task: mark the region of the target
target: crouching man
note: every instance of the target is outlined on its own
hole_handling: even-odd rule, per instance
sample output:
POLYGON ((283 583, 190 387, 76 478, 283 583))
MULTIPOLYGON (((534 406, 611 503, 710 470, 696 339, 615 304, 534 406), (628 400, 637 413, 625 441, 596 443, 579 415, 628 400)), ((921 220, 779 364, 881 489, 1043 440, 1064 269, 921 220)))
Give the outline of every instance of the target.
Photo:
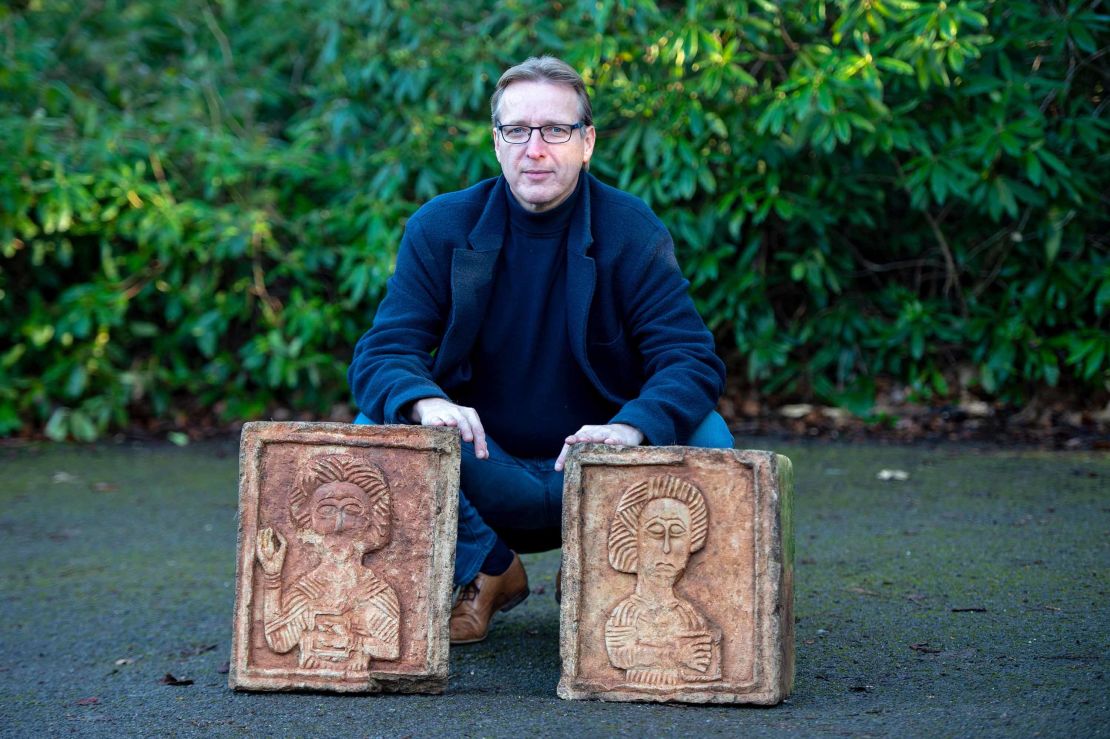
POLYGON ((732 446, 732 436, 714 408, 724 385, 724 365, 714 353, 712 337, 693 306, 666 228, 641 200, 604 184, 587 172, 596 137, 589 97, 579 73, 557 58, 540 56, 510 68, 500 78, 491 99, 492 141, 502 175, 428 201, 407 223, 393 275, 370 330, 357 343, 348 378, 363 423, 408 423, 459 428, 463 441, 455 581, 460 590, 449 621, 452 645, 482 641, 494 612, 508 610, 528 597, 527 577, 517 552, 543 551, 561 546, 562 467, 571 444, 732 446))

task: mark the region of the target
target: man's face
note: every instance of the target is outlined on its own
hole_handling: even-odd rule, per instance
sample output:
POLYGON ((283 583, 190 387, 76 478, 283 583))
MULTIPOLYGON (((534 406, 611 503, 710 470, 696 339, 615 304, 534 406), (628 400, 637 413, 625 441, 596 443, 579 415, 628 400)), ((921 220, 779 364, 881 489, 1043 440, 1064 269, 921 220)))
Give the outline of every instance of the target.
POLYGON ((671 585, 682 575, 690 555, 690 511, 685 503, 671 498, 652 499, 640 513, 638 536, 638 553, 640 575, 671 585))
MULTIPOLYGON (((573 131, 570 141, 551 145, 543 140, 538 130, 533 131, 529 142, 522 144, 508 144, 496 129, 493 133, 496 155, 512 193, 523 207, 533 212, 541 212, 555 208, 574 192, 581 168, 591 159, 596 134, 594 127, 573 131)), ((505 88, 499 105, 498 122, 502 125, 540 126, 554 124, 572 125, 579 122, 578 96, 570 86, 536 81, 514 82, 505 88)))

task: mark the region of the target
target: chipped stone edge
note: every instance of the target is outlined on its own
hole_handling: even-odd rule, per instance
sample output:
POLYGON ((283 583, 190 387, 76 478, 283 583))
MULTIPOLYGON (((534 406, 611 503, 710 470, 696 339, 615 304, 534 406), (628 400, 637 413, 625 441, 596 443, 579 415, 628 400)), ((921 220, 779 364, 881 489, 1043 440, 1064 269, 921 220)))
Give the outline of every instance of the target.
POLYGON ((793 528, 793 467, 789 458, 772 452, 753 450, 719 450, 684 447, 629 448, 592 444, 573 447, 568 456, 564 477, 562 591, 564 595, 560 611, 560 649, 562 670, 556 693, 560 698, 574 700, 591 699, 610 701, 769 705, 779 704, 792 692, 794 675, 793 576, 794 539, 793 528), (766 570, 756 573, 756 594, 763 594, 756 604, 756 675, 751 690, 710 690, 685 688, 681 690, 611 689, 579 677, 579 608, 581 589, 582 546, 580 509, 583 466, 590 464, 621 465, 682 465, 688 456, 714 455, 729 451, 739 463, 751 466, 754 472, 757 562, 766 562, 766 570), (762 661, 769 665, 766 674, 759 674, 758 669, 762 661), (760 587, 763 579, 770 587, 760 587))
POLYGON ((448 617, 453 580, 461 452, 461 442, 458 430, 403 425, 379 426, 335 423, 283 422, 251 422, 244 425, 241 434, 239 462, 239 498, 236 576, 237 589, 233 618, 231 657, 229 663, 228 688, 241 691, 322 691, 344 693, 444 693, 448 682, 449 660, 448 617), (244 550, 244 531, 257 531, 257 476, 263 445, 271 441, 358 446, 358 442, 383 448, 399 448, 438 453, 439 469, 433 494, 435 507, 433 536, 432 577, 429 590, 428 641, 425 663, 426 673, 384 673, 371 670, 365 680, 328 681, 305 676, 265 676, 248 666, 250 612, 253 605, 253 549, 244 550), (400 442, 394 437, 402 431, 400 442))

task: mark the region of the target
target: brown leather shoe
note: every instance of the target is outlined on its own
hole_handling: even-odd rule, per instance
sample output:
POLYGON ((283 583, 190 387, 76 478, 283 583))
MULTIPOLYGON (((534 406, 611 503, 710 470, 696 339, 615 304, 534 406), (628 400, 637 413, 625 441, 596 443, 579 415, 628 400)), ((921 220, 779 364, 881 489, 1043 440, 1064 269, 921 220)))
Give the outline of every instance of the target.
POLYGON ((495 611, 507 612, 522 602, 529 596, 527 576, 519 557, 515 552, 512 562, 503 574, 496 576, 479 573, 473 581, 462 588, 452 609, 449 626, 451 644, 455 645, 479 642, 486 638, 490 621, 495 611))

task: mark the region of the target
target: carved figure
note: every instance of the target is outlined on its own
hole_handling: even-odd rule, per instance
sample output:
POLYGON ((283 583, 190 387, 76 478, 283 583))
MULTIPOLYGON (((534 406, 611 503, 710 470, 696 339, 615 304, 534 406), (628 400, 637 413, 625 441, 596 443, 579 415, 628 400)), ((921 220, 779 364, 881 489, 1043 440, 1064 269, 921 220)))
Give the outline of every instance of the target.
POLYGON ((692 484, 671 475, 661 475, 628 487, 619 500, 608 538, 609 561, 616 570, 637 575, 635 591, 616 606, 605 626, 606 649, 612 666, 623 669, 628 683, 643 686, 669 686, 720 680, 720 629, 705 617, 696 606, 675 592, 675 585, 684 574, 690 555, 704 547, 708 528, 708 512, 702 492, 692 484))
POLYGON ((394 589, 361 562, 364 553, 384 547, 390 539, 391 495, 381 468, 346 454, 328 454, 310 460, 301 468, 289 500, 291 519, 297 529, 297 538, 312 547, 319 563, 287 587, 282 583, 282 571, 288 547, 284 536, 268 527, 257 533, 256 556, 264 574, 263 611, 266 642, 273 651, 283 654, 299 646, 299 667, 365 672, 371 659, 396 660, 399 655, 400 608, 394 589))

